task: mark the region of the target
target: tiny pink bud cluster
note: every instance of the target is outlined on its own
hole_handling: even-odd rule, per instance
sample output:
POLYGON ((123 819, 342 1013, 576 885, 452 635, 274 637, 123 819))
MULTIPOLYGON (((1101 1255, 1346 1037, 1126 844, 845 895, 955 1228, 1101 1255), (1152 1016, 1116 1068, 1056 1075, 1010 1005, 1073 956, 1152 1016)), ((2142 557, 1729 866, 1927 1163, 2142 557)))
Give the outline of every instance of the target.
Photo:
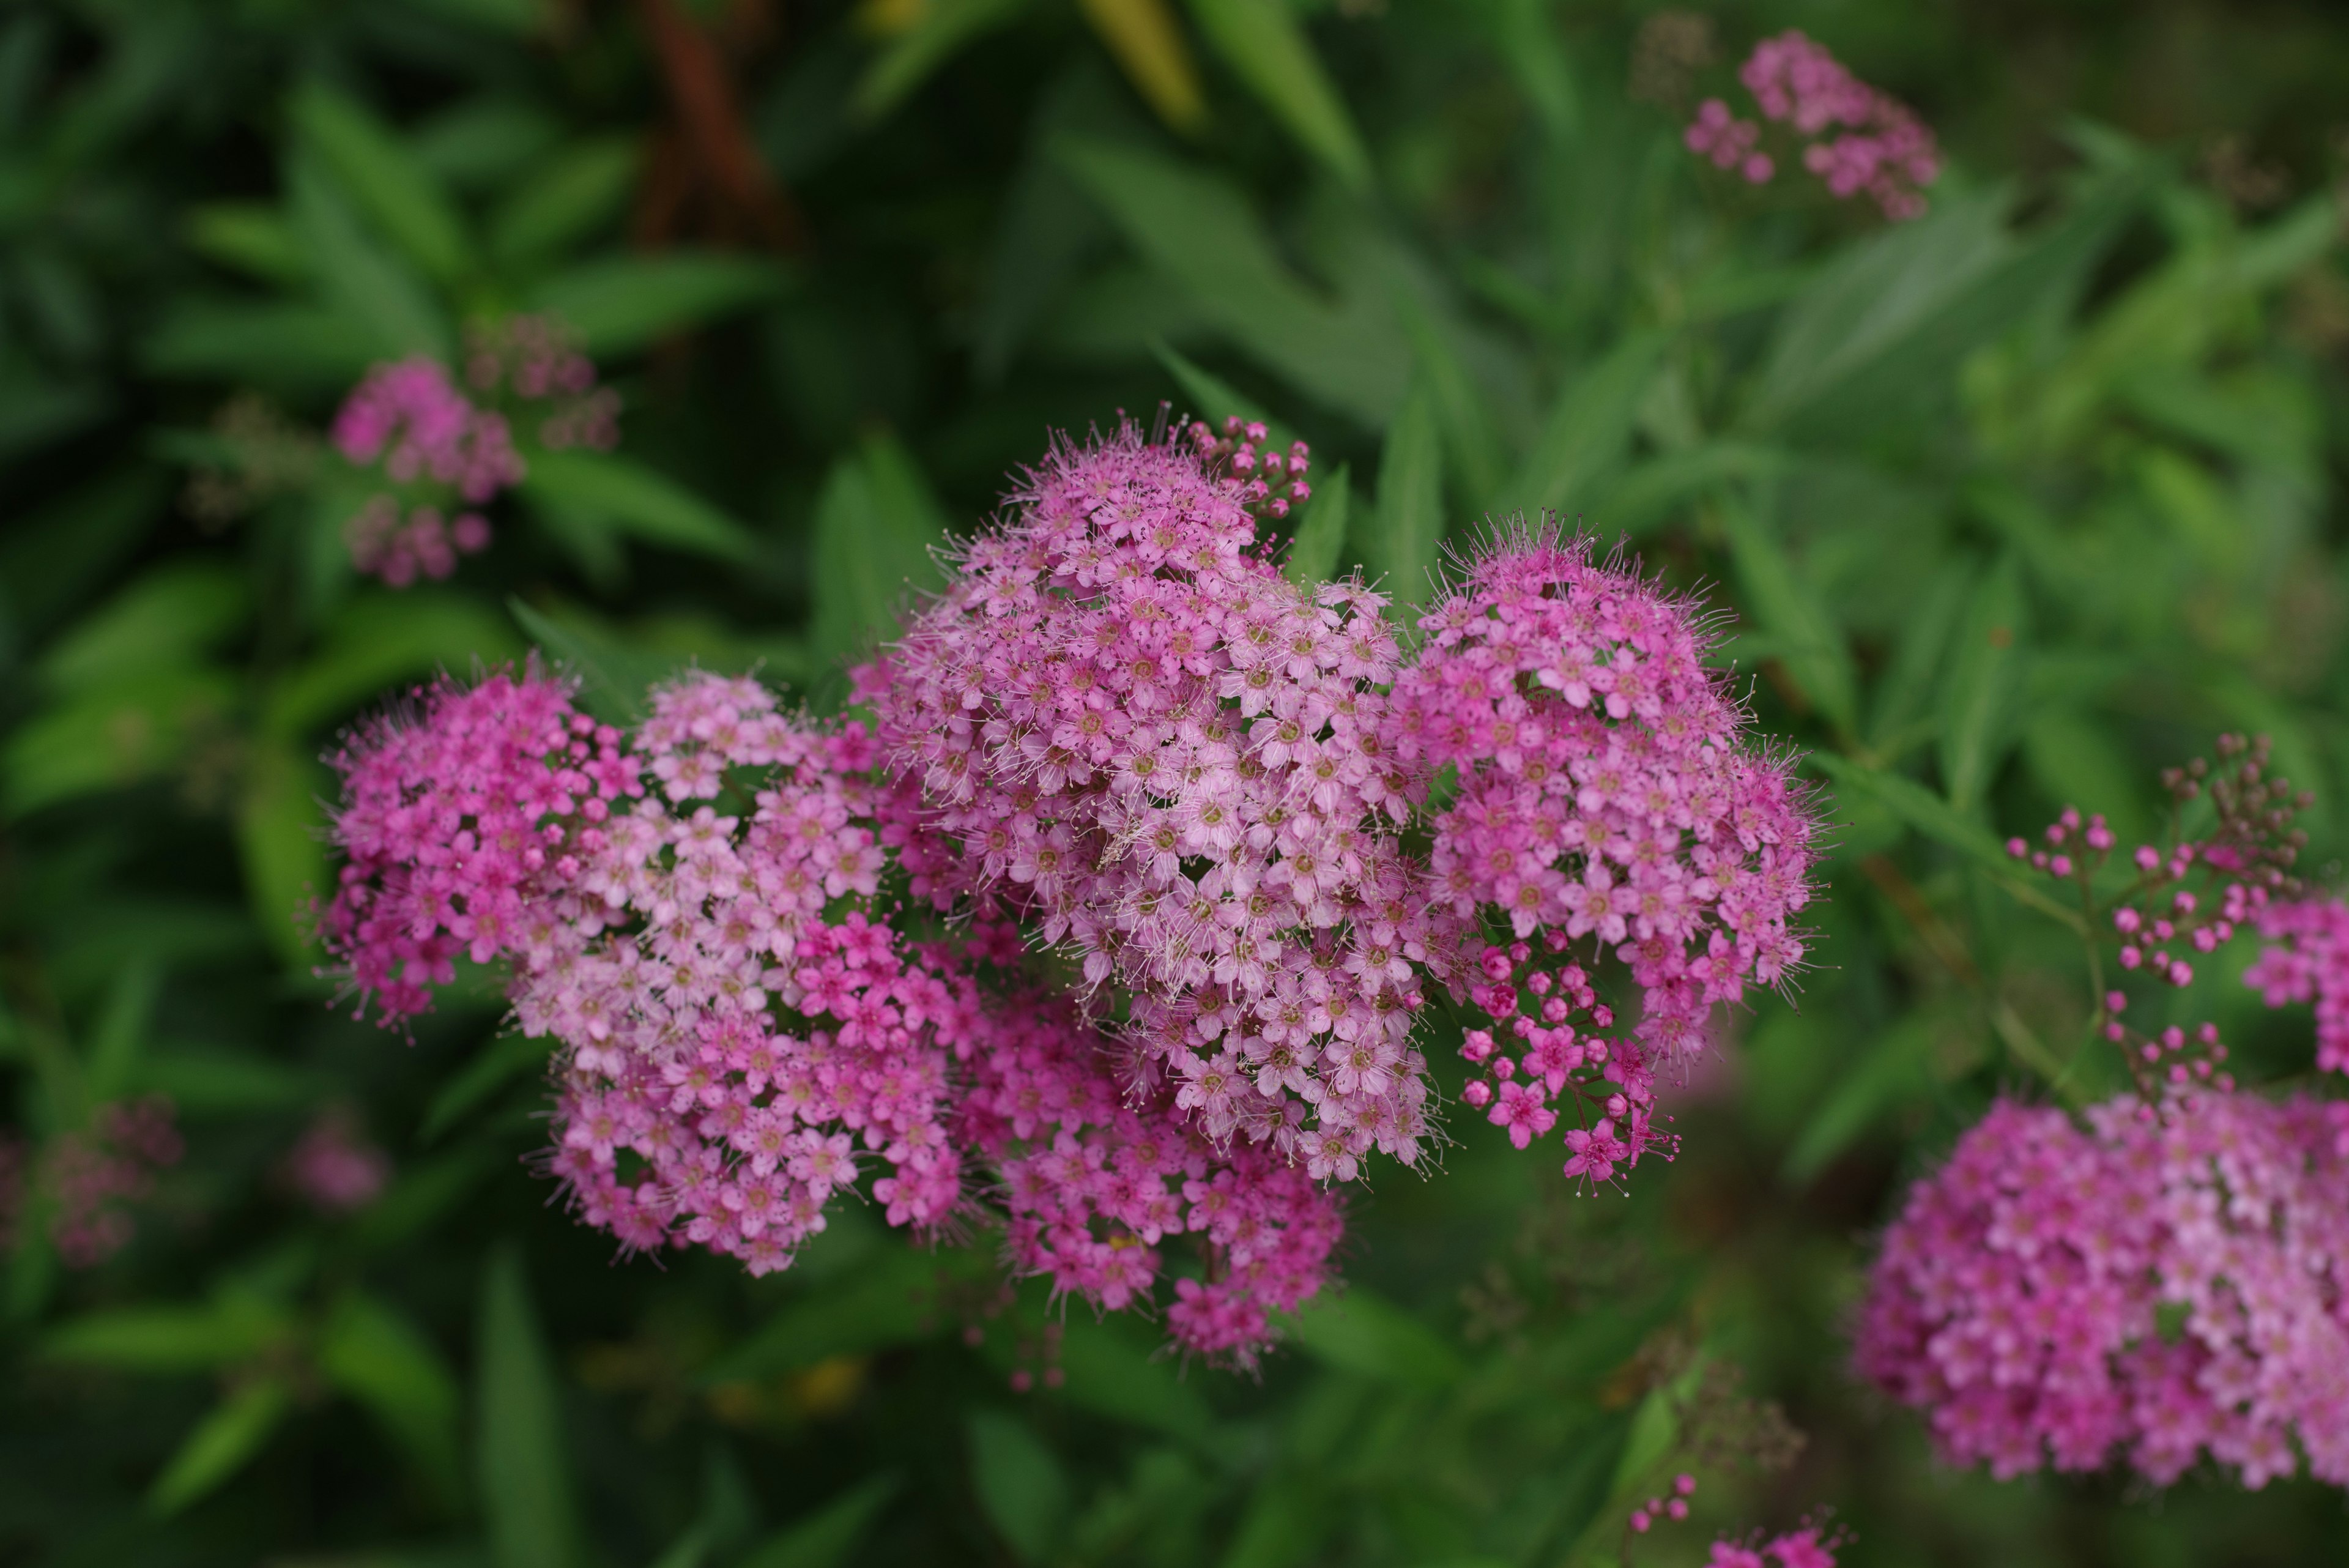
POLYGON ((1245 421, 1237 415, 1227 416, 1221 435, 1203 421, 1185 426, 1187 437, 1207 472, 1225 472, 1238 486, 1238 500, 1254 514, 1278 520, 1306 503, 1313 493, 1306 478, 1310 467, 1309 449, 1305 441, 1294 441, 1287 452, 1266 449, 1268 431, 1261 421, 1245 421))
POLYGON ((378 1197, 391 1175, 391 1162, 383 1150, 365 1137, 352 1113, 338 1107, 324 1112, 312 1121, 288 1153, 282 1166, 284 1179, 294 1193, 324 1215, 345 1215, 365 1209, 378 1197))
MULTIPOLYGON (((1858 80, 1824 47, 1796 30, 1759 42, 1740 69, 1740 78, 1754 99, 1763 120, 1785 126, 1801 145, 1803 164, 1839 200, 1865 193, 1893 221, 1912 220, 1926 210, 1922 191, 1940 176, 1940 157, 1934 136, 1904 104, 1858 80)), ((1775 175, 1777 161, 1761 148, 1762 123, 1737 117, 1721 98, 1702 101, 1682 137, 1690 150, 1724 170, 1735 169, 1750 184, 1766 183, 1775 175)))
POLYGON ((0 1134, 0 1249, 17 1245, 19 1226, 29 1217, 45 1217, 47 1238, 67 1267, 92 1268, 121 1250, 137 1230, 129 1207, 152 1194, 156 1172, 178 1163, 184 1150, 171 1099, 152 1095, 136 1101, 109 1102, 98 1107, 86 1128, 59 1133, 36 1148, 14 1137, 0 1134))

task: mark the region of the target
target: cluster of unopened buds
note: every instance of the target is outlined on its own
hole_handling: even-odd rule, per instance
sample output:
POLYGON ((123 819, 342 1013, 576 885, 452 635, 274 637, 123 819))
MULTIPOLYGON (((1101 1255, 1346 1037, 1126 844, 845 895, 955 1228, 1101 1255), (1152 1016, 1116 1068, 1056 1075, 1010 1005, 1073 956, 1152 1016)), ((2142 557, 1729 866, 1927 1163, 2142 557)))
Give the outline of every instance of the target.
POLYGON ((1244 505, 1259 515, 1279 520, 1309 500, 1313 491, 1306 477, 1310 468, 1309 447, 1302 440, 1293 441, 1287 452, 1267 448, 1268 431, 1265 423, 1227 415, 1221 432, 1204 421, 1190 422, 1184 429, 1205 466, 1226 472, 1239 487, 1244 505))
POLYGON ((1933 134, 1907 106, 1857 78, 1821 45, 1793 30, 1758 43, 1740 69, 1740 78, 1754 99, 1761 119, 1741 119, 1722 98, 1706 99, 1683 133, 1684 145, 1724 171, 1733 170, 1751 184, 1767 184, 1777 173, 1778 161, 1762 148, 1764 121, 1782 126, 1801 144, 1802 163, 1839 200, 1866 192, 1889 219, 1901 221, 1920 216, 1927 206, 1921 192, 1940 175, 1940 156, 1933 134))
POLYGON ((0 1248, 16 1245, 18 1228, 33 1213, 45 1217, 47 1238, 67 1267, 92 1268, 119 1251, 132 1237, 137 1227, 129 1208, 153 1192, 156 1173, 178 1163, 184 1150, 171 1099, 152 1095, 135 1101, 110 1102, 97 1108, 86 1128, 58 1134, 36 1147, 12 1137, 0 1137, 0 1248))
MULTIPOLYGON (((1807 1519, 1794 1530, 1769 1536, 1758 1532, 1743 1540, 1721 1539, 1713 1543, 1704 1568, 1835 1568, 1837 1554, 1848 1539, 1840 1529, 1830 1531, 1807 1519)), ((1696 1478, 1684 1471, 1674 1478, 1669 1496, 1651 1497, 1630 1513, 1626 1523, 1632 1535, 1644 1536, 1661 1522, 1684 1521, 1690 1513, 1690 1500, 1696 1489, 1696 1478)))
POLYGON ((1568 1176, 1609 1182, 1651 1146, 1652 1075, 1704 1048, 1709 1012, 1796 966, 1816 817, 1785 756, 1759 746, 1706 652, 1704 611, 1547 526, 1500 534, 1421 623, 1425 640, 1407 665, 1366 584, 1295 585, 1268 558, 1257 515, 1303 495, 1304 452, 1262 453, 1260 428, 1227 425, 1232 445, 1116 435, 1054 450, 895 644, 854 681, 876 728, 791 716, 758 681, 691 674, 657 688, 633 732, 578 713, 568 685, 534 670, 419 693, 410 716, 364 730, 342 753, 344 874, 321 930, 355 987, 399 1019, 423 1010, 460 954, 504 964, 520 1026, 558 1041, 553 1170, 581 1215, 635 1248, 703 1245, 761 1272, 787 1266, 840 1194, 867 1189, 890 1223, 932 1232, 982 1218, 1000 1225, 1011 1267, 1107 1309, 1155 1305, 1183 1348, 1244 1363, 1328 1277, 1349 1185, 1383 1157, 1421 1165, 1441 1106, 1415 1029, 1438 985, 1491 1022, 1468 1035, 1488 1069, 1468 1096, 1525 1147, 1557 1124, 1552 1096, 1573 1094, 1568 1176), (1271 470, 1287 488, 1268 498, 1234 473, 1271 470))
POLYGON ((330 431, 333 446, 354 466, 375 469, 388 489, 368 498, 345 525, 345 540, 355 567, 395 587, 452 575, 460 556, 486 549, 492 530, 481 509, 525 478, 528 464, 514 438, 517 426, 545 451, 612 447, 617 441, 617 394, 595 387, 595 369, 563 326, 550 317, 516 316, 469 328, 465 364, 470 397, 440 362, 423 355, 373 368, 341 404, 330 431))
POLYGON ((1480 1074, 1463 1087, 1462 1100, 1506 1131, 1518 1149, 1549 1130, 1559 1119, 1550 1102, 1570 1094, 1581 1113, 1564 1137, 1569 1155, 1563 1174, 1585 1185, 1613 1181, 1618 1165, 1635 1165, 1641 1152, 1660 1146, 1668 1158, 1674 1140, 1652 1128, 1653 1074, 1635 1045, 1577 1033, 1568 1021, 1578 1013, 1601 1031, 1613 1025, 1613 1011, 1599 1001, 1582 965, 1561 958, 1571 943, 1564 929, 1545 932, 1540 955, 1526 941, 1486 946, 1478 961, 1483 982, 1471 988, 1473 1002, 1502 1024, 1498 1040, 1493 1029, 1470 1029, 1460 1053, 1480 1074))

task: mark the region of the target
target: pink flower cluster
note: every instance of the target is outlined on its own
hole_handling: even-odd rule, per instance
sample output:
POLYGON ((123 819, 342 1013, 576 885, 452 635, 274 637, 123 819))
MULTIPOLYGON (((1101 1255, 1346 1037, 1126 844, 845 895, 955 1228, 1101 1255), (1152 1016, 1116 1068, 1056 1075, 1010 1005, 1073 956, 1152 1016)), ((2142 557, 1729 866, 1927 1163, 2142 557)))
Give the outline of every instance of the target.
POLYGON ((2095 1470, 2118 1457, 2157 1484, 2168 1484, 2205 1454, 2252 1488, 2295 1471, 2302 1455, 2316 1478, 2349 1485, 2349 1105, 2296 1097, 2282 1102, 2192 1086, 2152 1105, 2131 1096, 2092 1109, 2084 1127, 2058 1110, 2001 1103, 1961 1140, 1945 1168, 1918 1186, 1886 1239, 1859 1326, 1857 1367, 1898 1398, 1926 1411, 1940 1449, 1956 1463, 1984 1461, 2002 1479, 2051 1463, 2059 1470, 2095 1470))
POLYGON ((1507 922, 1515 940, 1485 947, 1463 992, 1492 1026, 1468 1031, 1462 1052, 1482 1073, 1464 1094, 1521 1147, 1556 1123, 1551 1098, 1570 1093, 1579 1108, 1567 1174, 1602 1182, 1660 1139, 1651 1121, 1656 1068, 1683 1069, 1704 1045, 1704 1024, 1716 1006, 1739 1001, 1748 981, 1778 985, 1804 956, 1792 922, 1808 900, 1816 818, 1786 759, 1754 749, 1723 679, 1702 665, 1711 635, 1700 610, 1546 529, 1506 540, 1423 618, 1421 656, 1395 682, 1381 730, 1384 750, 1408 768, 1454 770, 1454 794, 1433 819, 1432 882, 1440 912, 1464 924, 1488 910, 1507 922), (1636 1023, 1610 1039, 1614 1010, 1599 1002, 1594 979, 1609 958, 1621 964, 1640 1002, 1636 1023))
POLYGON ((595 369, 562 323, 549 317, 513 316, 468 327, 464 364, 470 398, 439 361, 421 356, 376 367, 346 399, 330 431, 335 447, 355 466, 379 468, 392 490, 371 496, 345 525, 345 539, 356 567, 396 587, 451 576, 460 556, 486 548, 492 530, 480 509, 524 478, 527 465, 512 437, 517 425, 543 450, 608 449, 617 443, 618 395, 595 386, 595 369))
POLYGON ((376 997, 389 1019, 419 1013, 429 1006, 429 986, 451 981, 458 954, 486 963, 510 950, 554 867, 570 853, 571 817, 591 826, 607 817, 613 802, 644 788, 622 751, 619 733, 573 711, 565 689, 532 670, 520 680, 502 671, 468 691, 446 684, 415 694, 416 712, 378 720, 328 759, 343 777, 344 804, 336 817, 335 836, 345 856, 336 895, 321 914, 320 936, 362 997, 376 997))
POLYGON ((371 498, 346 526, 346 542, 358 568, 395 587, 408 587, 419 575, 445 578, 454 568, 457 552, 474 553, 487 545, 491 530, 477 508, 522 479, 524 469, 503 416, 476 408, 450 381, 445 368, 427 357, 376 367, 348 396, 335 418, 330 437, 337 449, 353 465, 377 466, 405 500, 386 493, 371 498), (450 504, 462 506, 451 521, 445 514, 450 504))
POLYGON ((1269 1313, 1292 1308, 1319 1287, 1341 1226, 1336 1200, 1293 1168, 1261 1153, 1220 1154, 1180 1124, 1168 1099, 1127 1096, 1105 1041, 1066 1002, 980 984, 978 962, 1019 955, 1016 937, 910 946, 882 913, 879 826, 892 801, 871 779, 872 748, 859 725, 822 732, 782 714, 757 682, 693 676, 655 692, 650 719, 627 741, 571 711, 565 688, 533 674, 429 693, 417 722, 379 726, 336 758, 347 782, 339 833, 352 859, 323 930, 347 971, 397 1018, 421 1010, 460 950, 508 960, 520 1026, 560 1042, 551 1166, 584 1218, 636 1249, 695 1244, 740 1258, 755 1274, 785 1266, 834 1199, 876 1168, 870 1189, 892 1224, 935 1231, 977 1201, 965 1168, 977 1161, 995 1172, 1012 1264, 1110 1308, 1147 1301, 1161 1271, 1161 1239, 1191 1233, 1208 1265, 1206 1279, 1178 1281, 1167 1320, 1186 1348, 1243 1361, 1271 1334, 1269 1313))
POLYGON ((1708 671, 1695 611, 1547 533, 1505 539, 1433 617, 1420 663, 1406 670, 1374 594, 1358 581, 1299 588, 1271 566, 1256 518, 1305 497, 1303 452, 1265 454, 1246 426, 1224 442, 1144 443, 1134 431, 1052 455, 888 657, 856 672, 878 732, 792 719, 756 681, 692 675, 659 689, 633 735, 594 722, 537 671, 419 693, 414 715, 377 724, 339 753, 347 867, 321 931, 356 985, 394 1021, 421 1010, 460 955, 504 962, 520 1027, 558 1041, 553 1168, 583 1216, 636 1248, 699 1244, 764 1272, 784 1266, 842 1191, 868 1189, 892 1223, 933 1231, 974 1210, 999 1217, 1011 1265, 1109 1308, 1157 1300, 1169 1238, 1188 1237, 1202 1271, 1174 1271, 1166 1321, 1185 1347, 1243 1362, 1327 1279, 1343 1214, 1334 1191, 1378 1151, 1416 1164, 1431 1131, 1428 1066, 1411 1036, 1431 978, 1486 1011, 1469 1054, 1486 1068, 1468 1096, 1524 1147, 1557 1123, 1552 1096, 1578 1097, 1568 1173, 1604 1181, 1651 1145, 1653 1072, 1689 1060, 1712 1007, 1780 979, 1803 952, 1788 924, 1807 896, 1812 816, 1708 671), (1638 1017, 1616 1036, 1599 987, 1637 994, 1638 1017), (1082 975, 1077 995, 1029 948, 1061 947, 1082 975), (1425 815, 1436 770, 1457 773, 1450 804, 1425 815), (1518 938, 1471 962, 1479 927, 1518 938))
POLYGON ((339 1106, 322 1113, 312 1121, 289 1151, 282 1166, 283 1179, 295 1194, 324 1215, 348 1215, 367 1208, 380 1195, 391 1174, 391 1162, 383 1150, 366 1137, 353 1115, 339 1106))
MULTIPOLYGON (((1914 218, 1926 209, 1922 190, 1939 178, 1940 156, 1934 136, 1904 104, 1858 80, 1824 47, 1796 30, 1758 42, 1739 72, 1764 120, 1785 126, 1802 143, 1802 162, 1839 200, 1866 192, 1895 222, 1914 218)), ((1724 170, 1735 168, 1752 184, 1765 183, 1775 176, 1777 162, 1760 149, 1762 124, 1736 117, 1722 99, 1705 99, 1682 137, 1688 148, 1724 170)))
POLYGON ((1703 1568, 1836 1568, 1838 1551, 1844 1542, 1840 1537, 1824 1533, 1816 1526, 1807 1525, 1764 1539, 1757 1537, 1743 1542, 1723 1539, 1714 1542, 1703 1568))
POLYGON ((890 659, 878 736, 891 763, 921 785, 931 825, 952 852, 915 883, 942 905, 980 890, 1001 898, 1049 943, 1072 948, 1090 983, 1123 987, 1143 1085, 1176 1081, 1178 1102, 1217 1144, 1237 1137, 1304 1159, 1312 1177, 1351 1179, 1373 1148, 1413 1162, 1427 1132, 1424 1063, 1409 1040, 1431 938, 1415 870, 1392 833, 1424 791, 1424 774, 1398 765, 1381 739, 1382 685, 1396 677, 1399 655, 1374 594, 1356 581, 1309 590, 1284 579, 1258 550, 1248 481, 1215 475, 1181 447, 1147 444, 1129 427, 1104 443, 1056 452, 1019 496, 1008 522, 972 543, 952 583, 915 621, 890 659))
POLYGON ((128 1208, 151 1195, 157 1171, 177 1164, 184 1150, 171 1101, 160 1096, 113 1103, 98 1106, 87 1128, 57 1134, 36 1150, 14 1137, 0 1137, 0 1248, 13 1247, 28 1212, 45 1218, 48 1238, 67 1267, 92 1268, 119 1251, 133 1236, 137 1226, 128 1208))
POLYGON ((2269 1007, 2314 1001, 2317 1064, 2320 1069, 2349 1073, 2349 905, 2335 898, 2292 900, 2266 904, 2255 916, 2259 934, 2269 945, 2245 973, 2246 983, 2261 992, 2269 1007))

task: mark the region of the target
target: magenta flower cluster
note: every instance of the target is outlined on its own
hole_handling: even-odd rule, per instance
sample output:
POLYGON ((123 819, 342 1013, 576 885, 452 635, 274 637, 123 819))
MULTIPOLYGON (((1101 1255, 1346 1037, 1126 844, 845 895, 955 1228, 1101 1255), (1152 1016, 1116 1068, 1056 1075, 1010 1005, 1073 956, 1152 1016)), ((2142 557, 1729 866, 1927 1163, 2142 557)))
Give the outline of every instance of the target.
POLYGON ((1465 992, 1491 1026, 1469 1031, 1463 1052, 1479 1073, 1464 1093, 1522 1147, 1557 1120, 1548 1102, 1570 1093, 1582 1111, 1568 1135, 1568 1175, 1604 1182, 1660 1139, 1651 1121, 1657 1069, 1683 1070, 1703 1047, 1706 1019, 1754 982, 1775 987, 1799 963, 1805 948, 1791 923, 1808 899, 1816 817, 1787 759, 1748 745, 1745 717, 1702 660, 1712 638, 1701 610, 1544 529, 1509 538, 1423 618, 1420 658, 1396 680, 1382 730, 1384 749, 1406 768, 1452 770, 1454 792, 1433 819, 1430 877, 1440 915, 1466 929, 1488 912, 1507 922, 1513 940, 1484 947, 1465 992), (1605 957, 1619 961, 1640 1002, 1636 1022, 1609 1039, 1615 1011, 1599 1001, 1592 979, 1605 957))
POLYGON ((1932 133, 1906 105, 1857 79, 1824 47, 1796 30, 1760 41, 1740 69, 1740 78, 1754 101, 1761 121, 1740 118, 1719 98, 1704 99, 1682 137, 1689 150, 1758 185, 1774 179, 1778 161, 1762 148, 1764 121, 1783 126, 1800 145, 1803 164, 1839 200, 1867 193, 1889 218, 1900 222, 1921 215, 1927 206, 1922 192, 1940 176, 1940 153, 1932 133))
POLYGON ((2246 983, 2261 992, 2268 1006, 2314 1002, 2316 1064, 2322 1070, 2349 1073, 2349 904, 2336 898, 2291 900, 2268 903, 2256 913, 2258 933, 2269 945, 2245 973, 2246 983))
POLYGON ((374 368, 344 401, 332 425, 331 441, 349 463, 376 469, 391 489, 370 496, 345 524, 345 541, 357 569, 397 587, 452 575, 460 556, 486 548, 492 532, 481 508, 524 478, 528 467, 513 434, 517 425, 543 449, 609 448, 617 442, 618 397, 608 389, 596 389, 595 369, 560 322, 545 317, 514 316, 469 328, 464 362, 470 397, 440 362, 423 355, 374 368))
POLYGON ((2132 1096, 2090 1110, 2085 1127, 2059 1110, 2001 1103, 1961 1140, 1945 1168, 1916 1187, 1884 1243, 1858 1332, 1857 1366, 1899 1400, 1928 1411, 1938 1446, 1957 1463, 1986 1462, 2002 1479, 2051 1463, 2059 1470, 2095 1470, 2118 1459, 2157 1484, 2168 1484, 2205 1455, 2253 1488, 2295 1472, 2302 1454, 2316 1478, 2349 1485, 2349 1105, 2294 1097, 2282 1103, 2194 1086, 2151 1104, 2132 1096))
POLYGON ((324 1216, 350 1215, 368 1207, 381 1194, 391 1175, 391 1161, 383 1150, 366 1137, 352 1113, 337 1106, 316 1116, 286 1154, 280 1168, 285 1183, 293 1193, 324 1216))
POLYGON ((346 525, 346 541, 356 566, 396 587, 409 586, 420 575, 441 579, 453 573, 458 554, 477 552, 489 543, 490 526, 478 508, 523 478, 523 467, 503 416, 477 408, 452 384, 444 367, 429 358, 418 357, 373 369, 343 403, 331 430, 333 443, 356 466, 379 466, 382 474, 399 493, 373 495, 346 525))
POLYGON ((1131 431, 1051 455, 886 657, 856 675, 877 730, 792 719, 757 681, 693 674, 658 690, 633 734, 577 713, 565 686, 533 671, 432 691, 340 752, 346 870, 320 928, 357 987, 396 1018, 419 1012, 461 956, 504 962, 520 1027, 558 1042, 553 1168, 584 1217, 636 1248, 699 1244, 764 1272, 786 1265, 842 1192, 868 1189, 891 1223, 932 1232, 978 1215, 1000 1224, 1011 1266, 1107 1308, 1158 1303, 1185 1348, 1244 1362, 1325 1279, 1343 1220, 1336 1189, 1380 1153, 1416 1165, 1432 1137, 1435 1087, 1413 1033, 1433 982, 1485 1011, 1473 1102, 1525 1147, 1574 1099, 1568 1173, 1604 1182, 1650 1145, 1654 1072, 1688 1060, 1710 1008, 1780 979, 1802 953, 1788 923, 1807 898, 1812 816, 1707 671, 1697 611, 1545 532, 1506 537, 1423 625, 1429 641, 1407 670, 1374 593, 1356 580, 1304 589, 1278 574, 1256 527, 1303 488, 1304 453, 1146 441, 1131 431), (1510 998, 1478 931, 1516 934, 1525 1009, 1510 998), (1613 1038, 1602 982, 1638 1009, 1613 1038), (1436 770, 1457 770, 1454 798, 1430 815, 1436 770), (1171 1264, 1166 1247, 1185 1237, 1197 1266, 1171 1264))
MULTIPOLYGON (((1723 1538, 1713 1542, 1704 1568, 1836 1568, 1837 1552, 1847 1540, 1841 1530, 1830 1531, 1807 1520, 1795 1530, 1768 1536, 1757 1532, 1741 1541, 1723 1538)), ((1661 1523, 1686 1521, 1697 1482, 1694 1475, 1682 1471, 1673 1479, 1669 1495, 1652 1497, 1634 1509, 1625 1521, 1630 1534, 1643 1536, 1661 1523)))
POLYGON ((37 1220, 65 1265, 78 1269, 94 1267, 120 1251, 134 1236, 137 1225, 130 1208, 152 1195, 157 1172, 177 1164, 184 1150, 172 1101, 158 1095, 135 1100, 109 1102, 97 1107, 86 1127, 62 1132, 36 1146, 10 1135, 0 1135, 0 1249, 16 1246, 21 1225, 37 1220))

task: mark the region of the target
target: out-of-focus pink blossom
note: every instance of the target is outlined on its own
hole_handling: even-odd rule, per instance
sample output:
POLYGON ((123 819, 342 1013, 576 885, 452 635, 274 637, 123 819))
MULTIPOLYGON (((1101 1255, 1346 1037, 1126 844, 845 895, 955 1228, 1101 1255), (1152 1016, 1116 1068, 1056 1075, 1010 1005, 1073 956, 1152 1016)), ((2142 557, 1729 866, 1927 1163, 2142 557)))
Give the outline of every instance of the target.
POLYGON ((1876 1263, 1857 1338, 1857 1367, 1900 1400, 1925 1411, 1940 1450, 1956 1463, 1985 1462, 2002 1479, 2045 1466, 2079 1472, 2121 1460, 2158 1485, 2170 1483, 2205 1454, 2252 1489, 2297 1470, 2302 1454, 2314 1476, 2349 1485, 2349 1325, 2341 1310, 2349 1279, 2349 1105, 2295 1097, 2282 1102, 2188 1085, 2156 1105, 2129 1096, 2094 1109, 2082 1126, 2059 1110, 2001 1103, 1960 1141, 1946 1166, 1914 1188, 1876 1263))
MULTIPOLYGON (((1802 163, 1839 200, 1867 193, 1891 220, 1903 221, 1921 215, 1927 206, 1922 192, 1940 176, 1940 154, 1932 132, 1903 104, 1853 77, 1826 49, 1796 30, 1758 42, 1739 72, 1764 120, 1784 126, 1801 147, 1802 163)), ((1723 170, 1737 169, 1750 183, 1764 184, 1775 175, 1776 161, 1757 149, 1764 132, 1761 122, 1737 117, 1723 99, 1706 99, 1683 133, 1685 145, 1723 170)))

